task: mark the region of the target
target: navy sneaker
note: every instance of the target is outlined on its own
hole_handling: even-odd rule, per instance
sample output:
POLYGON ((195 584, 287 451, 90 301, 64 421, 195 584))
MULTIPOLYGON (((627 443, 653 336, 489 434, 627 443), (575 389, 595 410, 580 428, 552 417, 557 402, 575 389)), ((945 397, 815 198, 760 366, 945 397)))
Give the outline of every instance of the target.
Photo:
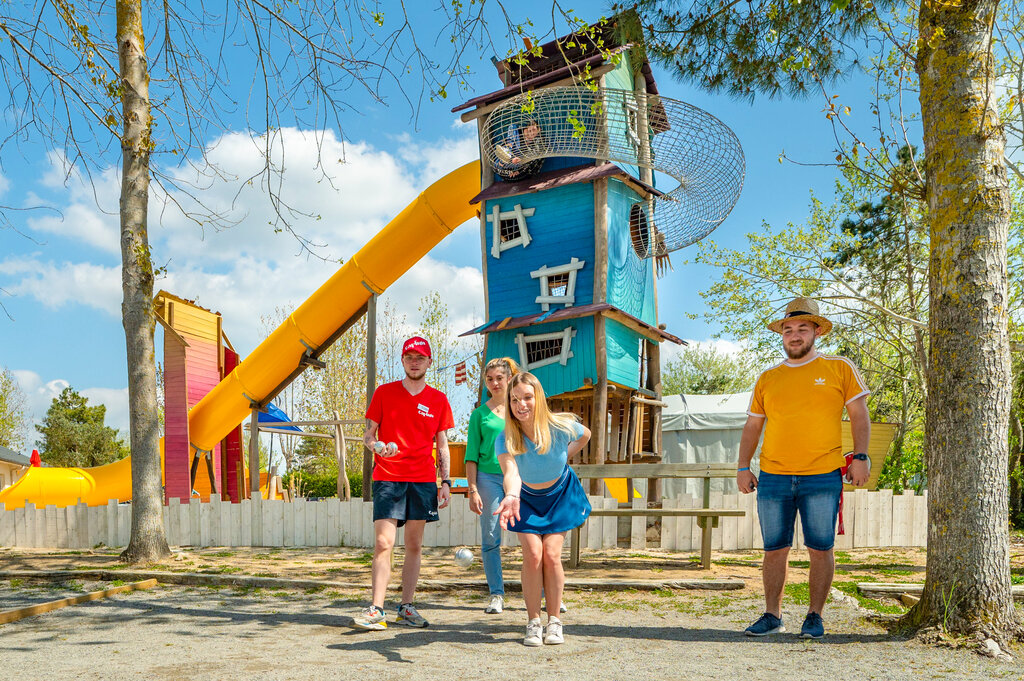
POLYGON ((824 630, 822 617, 817 613, 809 612, 806 616, 801 629, 801 637, 805 639, 811 639, 816 640, 821 639, 824 635, 824 630))
POLYGON ((746 629, 744 633, 749 636, 754 636, 759 637, 777 633, 781 633, 786 631, 781 618, 775 616, 770 613, 765 612, 757 621, 746 629))

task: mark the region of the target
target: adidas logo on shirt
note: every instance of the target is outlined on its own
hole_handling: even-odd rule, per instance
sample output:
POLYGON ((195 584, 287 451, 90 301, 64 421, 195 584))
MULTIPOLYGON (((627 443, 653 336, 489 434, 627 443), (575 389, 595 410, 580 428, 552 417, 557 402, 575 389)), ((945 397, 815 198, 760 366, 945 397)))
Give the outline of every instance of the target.
POLYGON ((820 377, 814 380, 814 382, 816 386, 825 386, 826 382, 824 378, 820 377))

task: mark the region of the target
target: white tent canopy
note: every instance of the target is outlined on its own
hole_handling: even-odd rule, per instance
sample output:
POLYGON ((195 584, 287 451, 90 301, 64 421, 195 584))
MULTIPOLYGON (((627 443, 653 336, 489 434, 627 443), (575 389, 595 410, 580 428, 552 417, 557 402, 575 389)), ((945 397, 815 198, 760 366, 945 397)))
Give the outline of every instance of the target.
MULTIPOLYGON (((670 395, 662 398, 668 407, 662 410, 663 463, 733 463, 737 461, 741 435, 747 416, 751 392, 723 395, 670 395)), ((662 495, 667 499, 687 494, 699 496, 703 493, 703 481, 696 479, 665 479, 663 483, 662 495)), ((712 490, 733 493, 738 492, 734 479, 719 479, 711 480, 712 490)), ((756 470, 759 448, 751 467, 756 470)))

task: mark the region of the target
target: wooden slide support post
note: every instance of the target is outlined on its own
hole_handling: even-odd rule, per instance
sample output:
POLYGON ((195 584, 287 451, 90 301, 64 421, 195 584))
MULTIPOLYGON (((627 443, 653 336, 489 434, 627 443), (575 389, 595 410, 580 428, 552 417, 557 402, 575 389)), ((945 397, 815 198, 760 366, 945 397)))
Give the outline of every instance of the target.
POLYGON ((0 624, 10 623, 24 618, 52 611, 68 606, 101 599, 114 595, 144 589, 148 589, 157 585, 158 580, 154 578, 142 581, 67 598, 0 612, 0 624))
POLYGON ((341 422, 341 417, 339 412, 335 410, 333 414, 336 422, 334 435, 335 453, 338 466, 337 495, 340 500, 345 501, 350 500, 351 494, 350 483, 347 476, 346 443, 344 432, 341 422))

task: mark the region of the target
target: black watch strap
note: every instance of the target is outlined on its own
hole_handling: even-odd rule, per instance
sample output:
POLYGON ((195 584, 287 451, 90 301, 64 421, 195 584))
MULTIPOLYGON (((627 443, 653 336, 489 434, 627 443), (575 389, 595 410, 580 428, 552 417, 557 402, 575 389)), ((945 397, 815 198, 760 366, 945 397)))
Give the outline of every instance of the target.
POLYGON ((855 453, 852 458, 854 460, 858 460, 867 461, 869 458, 867 454, 865 453, 855 453))

